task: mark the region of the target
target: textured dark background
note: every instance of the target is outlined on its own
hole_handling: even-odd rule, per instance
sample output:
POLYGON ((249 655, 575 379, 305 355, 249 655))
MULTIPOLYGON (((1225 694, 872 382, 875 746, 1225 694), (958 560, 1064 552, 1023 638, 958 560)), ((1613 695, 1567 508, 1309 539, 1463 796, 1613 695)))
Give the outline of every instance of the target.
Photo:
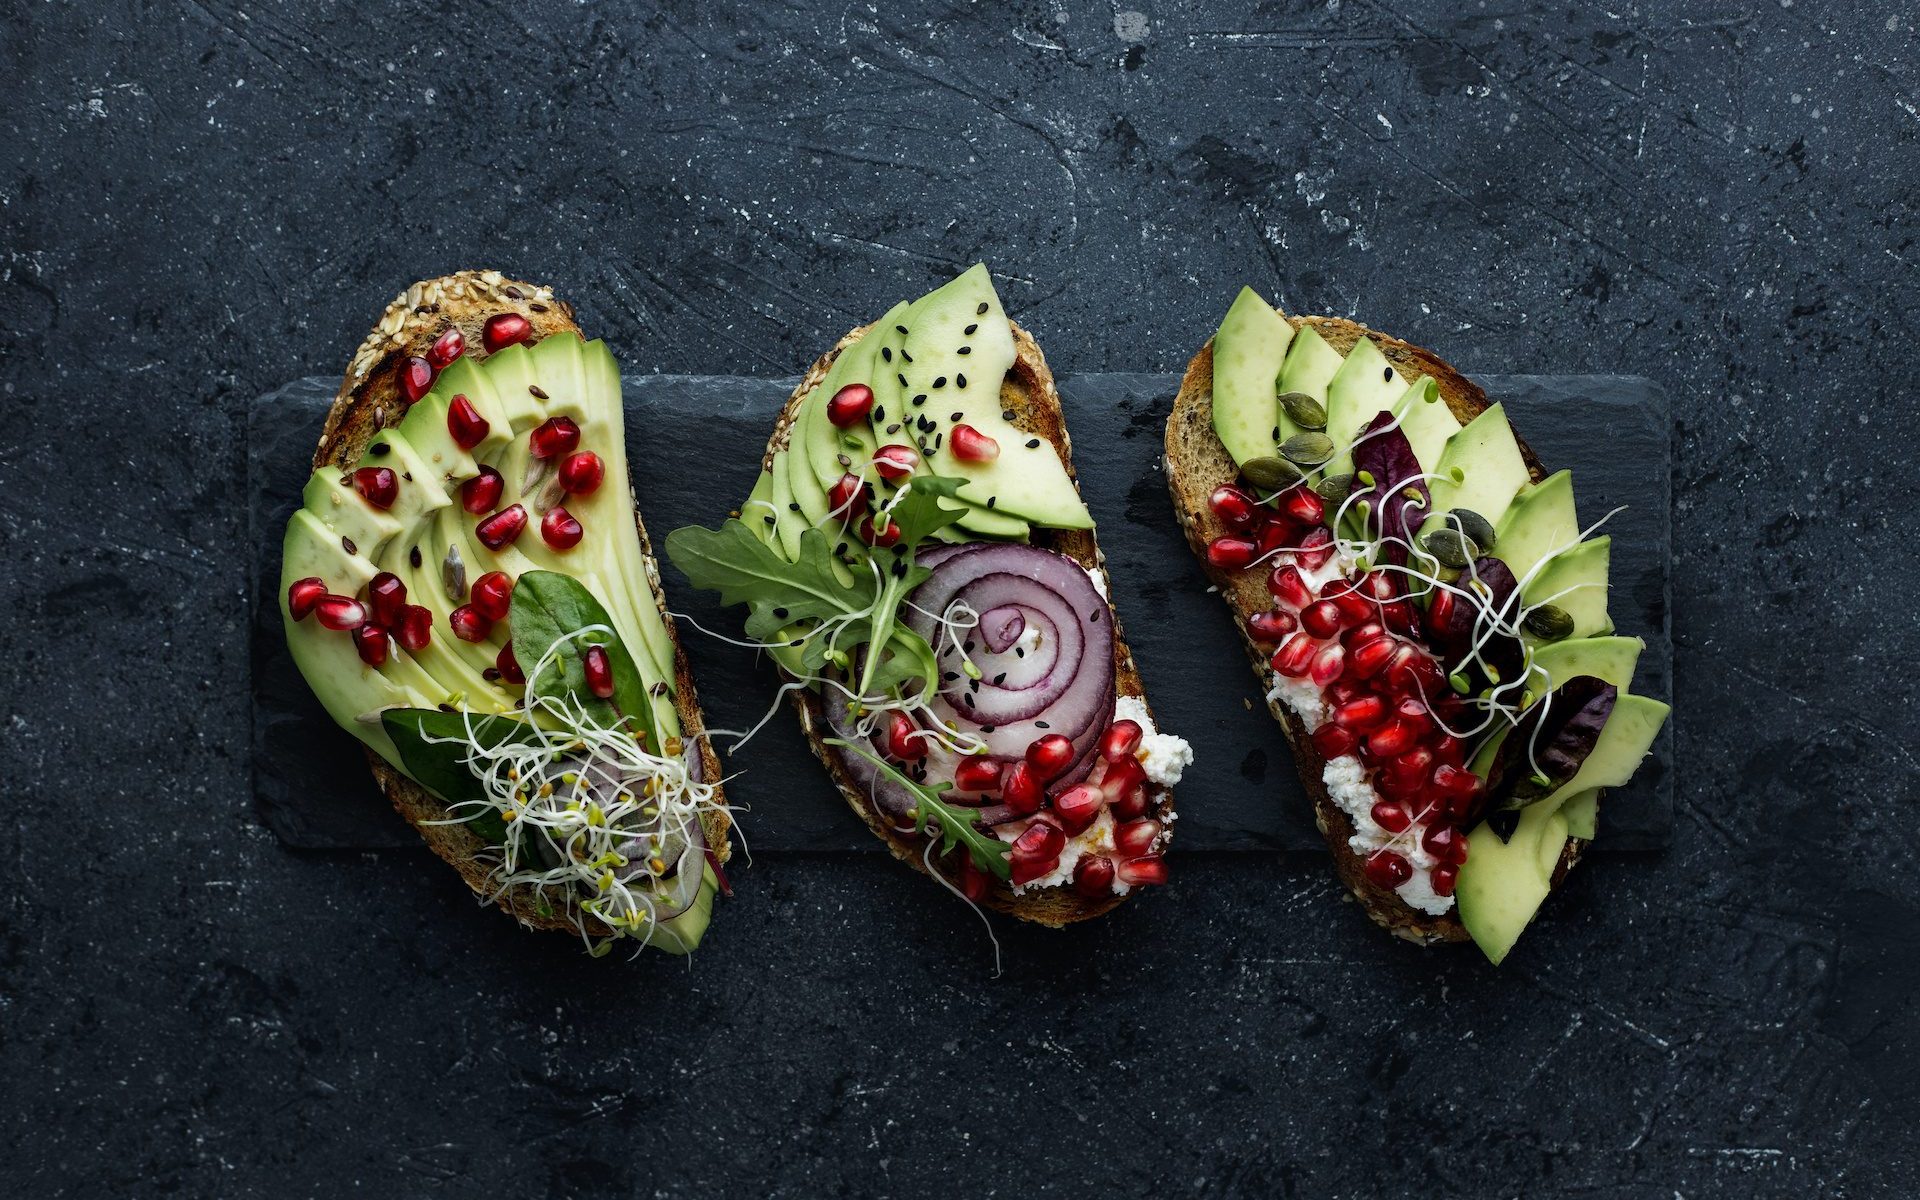
POLYGON ((0 21, 0 614, 0 882, 0 1191, 50 1195, 965 1194, 1904 1196, 1916 1190, 1916 970, 1913 553, 1886 515, 1911 486, 1908 395, 1920 90, 1910 7, 1787 0, 1662 5, 1256 4, 779 5, 159 3, 8 4, 0 21), (246 401, 291 377, 337 370, 381 304, 410 279, 480 262, 554 283, 632 367, 786 376, 885 298, 914 294, 981 255, 1062 370, 1176 369, 1248 278, 1294 308, 1353 314, 1484 371, 1629 371, 1662 380, 1674 398, 1679 820, 1671 852, 1583 869, 1503 970, 1372 934, 1311 856, 1186 856, 1172 887, 1063 936, 1005 927, 1002 977, 972 916, 872 858, 769 858, 745 871, 698 961, 595 962, 480 910, 418 854, 297 855, 258 825, 248 793, 244 431, 246 401))

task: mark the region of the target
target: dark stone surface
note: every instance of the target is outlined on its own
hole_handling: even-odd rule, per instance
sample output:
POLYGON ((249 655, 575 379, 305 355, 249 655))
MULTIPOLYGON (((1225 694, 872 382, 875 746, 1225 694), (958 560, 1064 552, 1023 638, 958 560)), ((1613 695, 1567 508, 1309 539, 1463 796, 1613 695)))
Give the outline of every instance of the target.
MULTIPOLYGON (((1162 466, 1164 430, 1178 375, 1087 373, 1059 379, 1085 498, 1100 523, 1114 597, 1161 727, 1188 737, 1197 754, 1182 783, 1178 850, 1321 849, 1312 809, 1242 651, 1232 619, 1195 566, 1170 508, 1162 466)), ((291 383, 251 403, 247 424, 252 612, 253 784, 262 817, 286 845, 302 849, 389 849, 418 843, 366 772, 339 769, 359 748, 327 715, 291 660, 278 603, 282 538, 309 475, 313 446, 340 382, 316 377, 291 383)), ((1642 696, 1671 698, 1672 648, 1668 632, 1670 411, 1666 395, 1648 380, 1630 377, 1484 376, 1479 381, 1552 467, 1575 470, 1586 523, 1609 517, 1611 612, 1619 632, 1647 640, 1633 685, 1642 696)), ((769 433, 796 380, 633 375, 624 387, 626 441, 638 470, 635 495, 655 538, 686 524, 718 525, 752 488, 761 461, 750 449, 769 433)), ((752 810, 742 824, 757 851, 851 850, 883 855, 884 848, 848 809, 784 713, 737 753, 723 736, 727 771, 744 773, 728 799, 752 810)), ((714 730, 749 730, 761 721, 777 683, 774 670, 756 651, 686 629, 705 711, 714 730)), ((1630 785, 1606 796, 1604 849, 1664 849, 1673 824, 1672 728, 1630 785)), ((673 608, 701 628, 737 638, 741 616, 694 589, 669 564, 665 569, 673 608)))
POLYGON ((469 5, 107 3, 6 6, 0 25, 8 97, 0 115, 0 783, 6 916, 0 946, 0 1192, 37 1195, 966 1194, 1905 1196, 1920 1190, 1916 975, 1913 551, 1876 498, 1907 488, 1920 86, 1909 7, 1783 2, 1484 6, 1439 0, 1313 4, 469 5), (247 786, 246 403, 290 377, 337 371, 384 300, 409 280, 477 262, 553 282, 629 362, 668 372, 789 376, 882 298, 915 294, 981 255, 1061 371, 1176 370, 1247 279, 1293 308, 1353 314, 1480 371, 1642 374, 1674 400, 1677 822, 1671 851, 1584 868, 1499 972, 1466 953, 1418 952, 1368 930, 1310 854, 1188 856, 1169 889, 1064 936, 1005 928, 1002 977, 972 916, 870 856, 768 856, 748 870, 697 961, 597 962, 477 909, 419 853, 295 854, 258 824, 247 786))

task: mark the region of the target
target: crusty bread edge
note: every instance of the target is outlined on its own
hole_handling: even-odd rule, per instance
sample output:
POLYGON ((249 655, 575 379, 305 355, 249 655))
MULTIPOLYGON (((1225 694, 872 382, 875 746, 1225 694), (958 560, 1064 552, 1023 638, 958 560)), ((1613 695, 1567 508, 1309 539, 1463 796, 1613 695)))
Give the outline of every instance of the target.
MULTIPOLYGON (((397 368, 406 357, 421 355, 449 326, 460 329, 469 358, 485 360, 482 327, 496 313, 515 312, 527 317, 534 328, 530 343, 560 333, 582 334, 570 306, 554 298, 550 288, 506 279, 498 271, 462 271, 412 285, 390 304, 354 356, 327 417, 313 461, 315 468, 346 465, 358 459, 379 431, 403 418, 408 406, 397 379, 397 368)), ((366 756, 382 791, 437 855, 455 868, 475 895, 493 900, 527 927, 578 933, 565 910, 543 901, 531 888, 521 887, 496 896, 483 840, 462 824, 433 824, 447 815, 440 801, 368 748, 366 756)), ((715 785, 717 802, 725 804, 720 763, 708 737, 684 646, 668 610, 646 527, 635 506, 636 530, 641 543, 648 585, 674 647, 676 703, 685 737, 697 742, 706 779, 715 785)), ((702 826, 714 855, 723 863, 731 856, 729 814, 723 809, 703 814, 702 826)), ((585 931, 599 938, 613 932, 589 916, 585 931)))
MULTIPOLYGON (((1002 410, 1014 413, 1014 425, 1052 445, 1078 489, 1065 417, 1055 383, 1037 342, 1016 323, 1012 324, 1017 358, 1001 389, 1002 410)), ((826 768, 848 804, 897 859, 926 874, 932 874, 924 857, 927 840, 892 825, 857 786, 838 752, 824 743, 831 730, 817 696, 805 689, 795 689, 790 697, 809 745, 826 768)), ((1016 896, 1008 884, 994 880, 983 902, 988 908, 1054 929, 1104 914, 1138 891, 1090 898, 1079 895, 1070 885, 1031 890, 1016 896)), ((1102 578, 1113 623, 1116 695, 1135 697, 1152 712, 1117 610, 1111 602, 1111 585, 1094 531, 1033 528, 1033 543, 1066 555, 1102 578)), ((774 455, 787 447, 803 401, 824 379, 838 355, 871 329, 870 325, 853 329, 808 369, 778 419, 762 459, 763 469, 771 466, 774 455)), ((1175 813, 1172 790, 1150 782, 1148 786, 1150 814, 1171 829, 1175 813)), ((957 887, 958 874, 941 868, 938 875, 957 887)))
MULTIPOLYGON (((1238 471, 1212 426, 1212 346, 1210 341, 1190 360, 1166 427, 1165 462, 1168 485, 1179 522, 1201 567, 1229 605, 1263 693, 1267 687, 1269 655, 1249 633, 1248 616, 1272 606, 1260 572, 1224 572, 1208 565, 1205 552, 1208 542, 1226 531, 1212 514, 1206 500, 1212 489, 1235 478, 1238 471)), ((1303 788, 1313 800, 1315 820, 1333 857, 1336 875, 1372 920, 1399 937, 1421 944, 1470 941, 1456 907, 1437 917, 1420 912, 1365 878, 1362 858, 1348 847, 1355 828, 1349 816, 1334 803, 1323 780, 1324 761, 1294 713, 1277 699, 1268 698, 1267 705, 1287 736, 1303 788)), ((1287 317, 1294 327, 1311 326, 1343 355, 1364 336, 1406 377, 1433 377, 1442 398, 1464 426, 1489 406, 1483 390, 1434 353, 1340 317, 1287 317)), ((1570 838, 1551 880, 1556 889, 1584 851, 1584 839, 1570 838)), ((1544 467, 1516 430, 1516 441, 1535 481, 1544 477, 1544 467)))

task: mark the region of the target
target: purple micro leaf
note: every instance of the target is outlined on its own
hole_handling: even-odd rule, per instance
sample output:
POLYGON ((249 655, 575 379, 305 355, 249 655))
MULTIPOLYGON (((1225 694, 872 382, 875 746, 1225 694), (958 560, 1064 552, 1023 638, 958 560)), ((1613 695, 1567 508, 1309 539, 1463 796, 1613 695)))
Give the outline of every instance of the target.
POLYGON ((1494 808, 1512 810, 1545 799, 1571 779, 1593 750, 1616 703, 1618 688, 1593 676, 1575 676, 1525 710, 1503 743, 1489 780, 1488 797, 1494 808))
POLYGON ((1390 412, 1381 412, 1366 427, 1352 449, 1356 476, 1364 471, 1374 482, 1356 490, 1361 494, 1371 493, 1368 519, 1376 536, 1384 540, 1380 557, 1391 565, 1404 566, 1408 558, 1408 546, 1431 510, 1431 497, 1414 449, 1390 412))

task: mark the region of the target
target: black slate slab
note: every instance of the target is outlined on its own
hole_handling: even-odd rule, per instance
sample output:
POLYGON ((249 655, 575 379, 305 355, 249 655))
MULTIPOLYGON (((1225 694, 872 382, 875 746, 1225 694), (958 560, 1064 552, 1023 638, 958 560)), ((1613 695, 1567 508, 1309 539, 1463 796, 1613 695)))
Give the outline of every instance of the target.
MULTIPOLYGON (((1190 739, 1197 759, 1180 786, 1180 850, 1318 849, 1322 845, 1284 739, 1266 709, 1224 606, 1205 586, 1173 518, 1160 464, 1163 427, 1177 375, 1093 373, 1062 379, 1083 489, 1098 521, 1121 615, 1163 728, 1190 739)), ((253 403, 248 427, 254 593, 254 778, 260 816, 287 845, 311 849, 381 849, 419 844, 357 764, 358 747, 326 717, 287 656, 275 605, 281 532, 305 478, 317 429, 336 385, 318 378, 299 380, 253 403)), ((1646 695, 1670 698, 1672 651, 1667 629, 1670 425, 1665 394, 1646 379, 1621 376, 1488 376, 1479 380, 1551 468, 1574 467, 1584 519, 1590 523, 1614 508, 1613 610, 1619 629, 1648 640, 1635 685, 1646 695)), ((767 432, 792 382, 731 377, 631 376, 624 382, 636 498, 655 540, 677 525, 717 523, 750 489, 767 432)), ((881 850, 826 781, 784 708, 743 750, 727 756, 732 800, 749 808, 741 823, 755 850, 881 850)), ((746 730, 758 722, 773 697, 775 673, 752 652, 682 626, 709 722, 717 730, 746 730)), ((1670 729, 1632 784, 1608 798, 1601 849, 1642 850, 1664 846, 1673 821, 1670 729)), ((667 570, 670 602, 697 625, 737 637, 739 618, 667 570)))

